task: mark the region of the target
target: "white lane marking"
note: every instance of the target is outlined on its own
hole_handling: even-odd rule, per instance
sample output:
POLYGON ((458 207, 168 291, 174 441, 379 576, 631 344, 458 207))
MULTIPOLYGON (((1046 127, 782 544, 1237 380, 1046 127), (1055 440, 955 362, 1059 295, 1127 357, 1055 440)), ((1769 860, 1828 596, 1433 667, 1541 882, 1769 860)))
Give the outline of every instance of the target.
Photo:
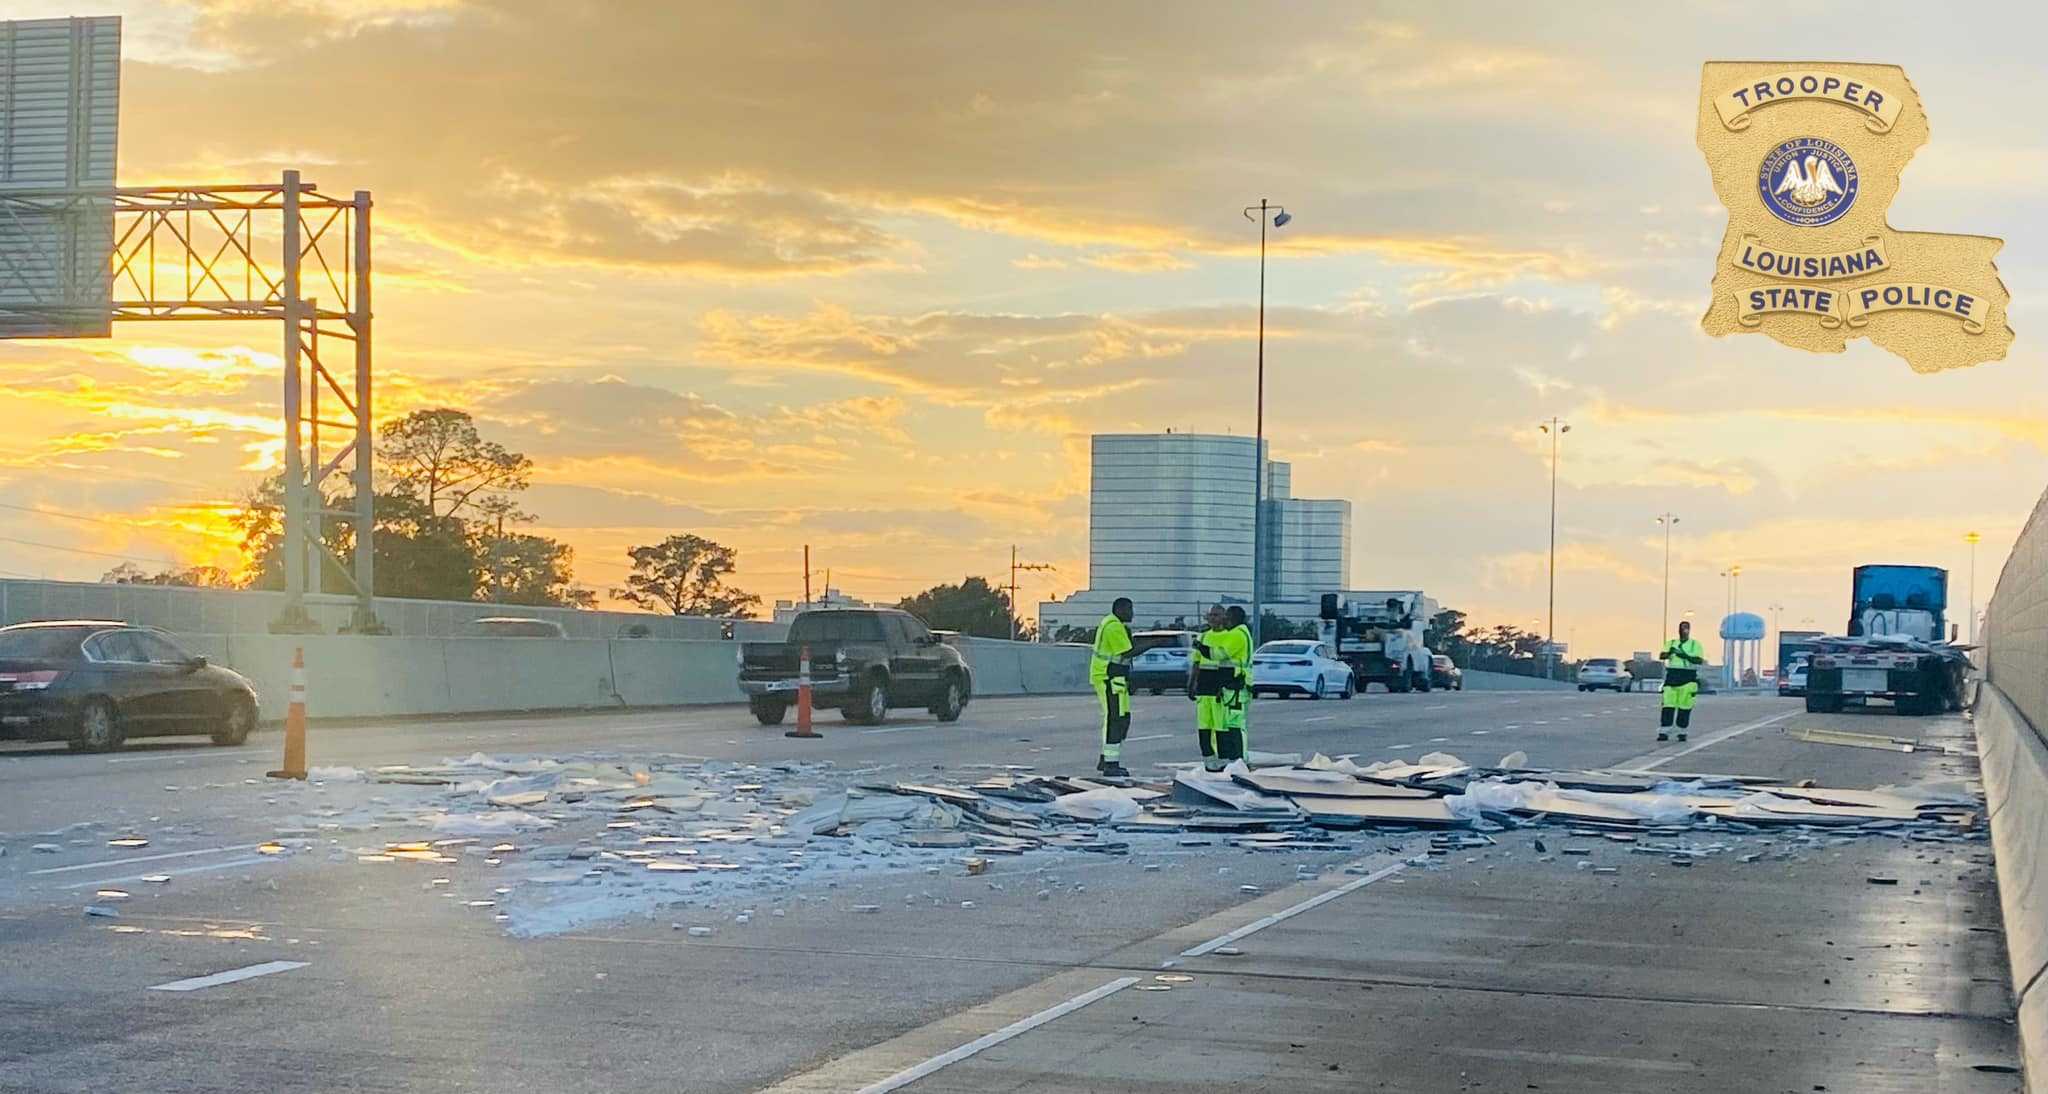
POLYGON ((1029 721, 1033 722, 1054 720, 1058 715, 1045 715, 1043 716, 1035 716, 1020 718, 1019 721, 1029 721))
POLYGON ((147 990, 158 991, 187 992, 232 983, 257 977, 306 967, 308 962, 284 961, 272 961, 200 977, 190 978, 152 986, 147 990))
POLYGON ((1437 705, 1426 706, 1422 709, 1426 711, 1447 709, 1448 704, 1435 704, 1437 705))
POLYGON ((1404 870, 1405 864, 1396 863, 1308 899, 1224 934, 1216 938, 1181 952, 1180 957, 1199 957, 1273 925, 1320 906, 1358 889, 1404 870))
POLYGON ((64 889, 73 890, 124 882, 131 882, 154 876, 178 876, 230 869, 276 861, 273 856, 252 856, 215 863, 144 873, 101 878, 65 885, 64 889))
POLYGON ((118 764, 172 760, 228 758, 254 754, 271 750, 251 747, 235 749, 195 749, 151 754, 109 758, 105 761, 110 764, 118 764))
POLYGON ((1487 735, 1490 731, 1483 729, 1471 731, 1471 735, 1487 735))
POLYGON ((1304 723, 1314 723, 1325 722, 1333 720, 1338 716, 1334 715, 1326 715, 1314 717, 1302 719, 1304 723))
POLYGON ((1443 743, 1448 741, 1448 737, 1438 737, 1429 739, 1429 743, 1443 743))
POLYGON ((1404 743, 1390 746, 1391 749, 1396 750, 1405 749, 1414 747, 1414 744, 1404 743))
POLYGON ((1505 724, 1502 728, 1511 730, 1521 728, 1520 724, 1505 724))
POLYGON ((109 867, 118 868, 129 864, 203 855, 251 850, 259 844, 249 844, 153 854, 33 870, 27 873, 32 876, 62 873, 109 867))
POLYGON ((1616 767, 1632 770, 1651 770, 1695 752, 1732 739, 1757 729, 1787 720, 1800 712, 1789 712, 1720 732, 1667 754, 1660 749, 1620 763, 1616 767))
POLYGON ((1126 743, 1133 742, 1166 739, 1177 736, 1177 734, 1167 733, 1144 735, 1126 738, 1126 743))
POLYGON ((932 727, 921 725, 905 725, 860 731, 865 734, 872 735, 890 734, 922 729, 928 729, 932 727))
POLYGON ((1140 977, 1128 976, 1112 980, 1096 988, 1006 1026, 860 1089, 859 1094, 888 1094, 948 1066, 1127 988, 1139 982, 1140 977))

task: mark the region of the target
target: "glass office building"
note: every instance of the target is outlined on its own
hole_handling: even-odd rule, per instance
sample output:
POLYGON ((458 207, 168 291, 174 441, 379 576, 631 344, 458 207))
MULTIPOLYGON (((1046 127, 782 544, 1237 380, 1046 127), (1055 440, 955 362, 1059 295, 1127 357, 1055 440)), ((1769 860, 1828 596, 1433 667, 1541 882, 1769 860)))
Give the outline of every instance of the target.
MULTIPOLYGON (((1136 626, 1197 621, 1209 603, 1250 603, 1253 577, 1253 469, 1258 457, 1251 437, 1165 433, 1095 435, 1091 442, 1090 587, 1061 601, 1040 603, 1040 629, 1049 635, 1065 625, 1093 627, 1117 596, 1130 596, 1136 604, 1136 626)), ((1264 602, 1280 614, 1313 616, 1321 592, 1342 590, 1350 572, 1350 502, 1292 498, 1290 465, 1266 460, 1267 489, 1264 602)))

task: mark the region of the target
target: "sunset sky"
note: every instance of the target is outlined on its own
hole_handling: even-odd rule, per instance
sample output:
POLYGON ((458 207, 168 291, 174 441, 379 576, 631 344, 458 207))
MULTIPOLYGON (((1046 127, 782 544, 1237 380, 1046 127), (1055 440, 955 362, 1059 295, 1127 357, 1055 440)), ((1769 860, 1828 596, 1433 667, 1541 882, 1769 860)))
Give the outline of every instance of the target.
MULTIPOLYGON (((490 0, 154 0, 93 5, 10 0, 8 16, 125 15, 120 182, 262 182, 293 166, 332 191, 373 190, 377 203, 379 413, 455 405, 536 461, 536 530, 573 543, 580 582, 601 590, 620 582, 629 546, 692 531, 740 549, 739 584, 771 601, 800 594, 802 543, 850 595, 889 600, 965 574, 1003 575, 1011 546, 1059 571, 1027 575, 1026 603, 1086 585, 1088 433, 1153 429, 1250 432, 1257 232, 1238 210, 1267 196, 1291 210, 1269 266, 1267 431, 1299 494, 1352 499, 1355 585, 1423 589, 1485 624, 1543 616, 1549 415, 1569 420, 1559 491, 1558 635, 1582 655, 1623 655, 1655 641, 1663 554, 1656 513, 1675 510, 1672 610, 1719 616, 1727 566, 1741 564, 1744 608, 1782 604, 1784 626, 1842 627, 1850 566, 1871 560, 1947 564, 1967 597, 1965 531, 1980 530, 1979 601, 2048 477, 2043 335, 2048 333, 2048 156, 2035 107, 2047 91, 2034 8, 1956 16, 1933 4, 1845 10, 1718 2, 1687 15, 1636 5, 701 4, 490 0), (2017 340, 2007 361, 1925 377, 1860 339, 1839 357, 1798 353, 1758 335, 1711 339, 1698 328, 1726 218, 1693 140, 1702 61, 1764 57, 1903 64, 1933 125, 1889 215, 1893 227, 1997 235, 2017 340)), ((92 580, 119 560, 231 563, 218 515, 278 458, 278 333, 273 324, 123 324, 110 341, 0 343, 0 491, 0 519, 0 572, 92 580)))

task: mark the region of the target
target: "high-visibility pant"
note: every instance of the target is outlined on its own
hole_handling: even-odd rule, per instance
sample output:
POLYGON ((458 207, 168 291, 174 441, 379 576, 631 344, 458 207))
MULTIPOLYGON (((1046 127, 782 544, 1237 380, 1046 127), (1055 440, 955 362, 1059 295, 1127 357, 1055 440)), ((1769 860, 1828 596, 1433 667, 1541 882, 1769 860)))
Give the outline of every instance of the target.
POLYGON ((1104 761, 1120 762, 1121 747, 1128 733, 1131 717, 1131 702, 1128 681, 1124 676, 1094 682, 1100 714, 1101 756, 1104 761))
POLYGON ((1660 726, 1668 728, 1674 725, 1683 733, 1688 727, 1700 685, 1696 680, 1679 685, 1663 687, 1660 726))
POLYGON ((1225 687, 1219 695, 1202 695, 1197 697, 1197 720, 1198 740, 1206 768, 1219 771, 1232 760, 1244 759, 1247 752, 1246 710, 1247 690, 1240 686, 1225 687))

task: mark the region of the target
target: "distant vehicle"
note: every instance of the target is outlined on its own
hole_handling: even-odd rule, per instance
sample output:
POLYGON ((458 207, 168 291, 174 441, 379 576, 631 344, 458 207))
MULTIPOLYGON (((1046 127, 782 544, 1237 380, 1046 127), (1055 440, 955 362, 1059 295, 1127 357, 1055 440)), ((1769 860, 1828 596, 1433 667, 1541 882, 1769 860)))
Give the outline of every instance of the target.
POLYGON ((1280 640, 1262 644, 1253 653, 1253 695, 1267 694, 1273 696, 1304 695, 1315 701, 1333 695, 1337 698, 1349 700, 1355 692, 1354 676, 1350 666, 1334 657, 1330 648, 1320 642, 1303 640, 1280 640))
POLYGON ((762 725, 778 725, 797 696, 800 656, 808 648, 813 701, 818 707, 838 706, 847 721, 858 724, 880 724, 893 706, 924 706, 942 722, 958 721, 972 696, 972 672, 960 651, 934 634, 914 615, 895 609, 825 609, 802 612, 792 621, 785 642, 741 642, 738 652, 738 687, 747 696, 751 712, 762 725))
POLYGON ((1392 692, 1430 691, 1430 654, 1424 645, 1426 625, 1435 608, 1435 602, 1418 591, 1360 593, 1355 599, 1334 592, 1321 595, 1319 639, 1352 669, 1358 691, 1364 692, 1377 682, 1392 692))
POLYGON ((218 746, 242 745, 255 726, 258 707, 254 687, 241 675, 187 652, 165 632, 114 621, 83 620, 20 624, 0 629, 0 736, 21 740, 65 740, 73 751, 101 752, 118 749, 126 738, 204 733, 218 746))
POLYGON ((462 625, 462 635, 469 637, 521 638, 567 638, 566 631, 560 624, 552 621, 523 617, 487 617, 470 621, 462 625))
POLYGON ((1791 661, 1780 674, 1777 680, 1777 692, 1782 697, 1800 697, 1806 694, 1808 673, 1810 664, 1810 654, 1802 654, 1791 661))
POLYGON ((1436 654, 1431 656, 1431 682, 1433 687, 1449 690, 1463 691, 1464 673, 1447 655, 1436 654))
POLYGON ((1780 630, 1777 637, 1777 675, 1781 681, 1789 667, 1796 659, 1810 659, 1814 640, 1824 637, 1824 632, 1803 630, 1780 630))
POLYGON ((1963 650, 1952 645, 1955 631, 1945 618, 1948 571, 1937 567, 1905 565, 1864 565, 1853 570, 1851 608, 1847 636, 1814 639, 1804 696, 1808 712, 1835 712, 1850 704, 1866 705, 1873 699, 1890 701, 1899 713, 1921 715, 1960 710, 1968 663, 1963 650))
POLYGON ((1631 690, 1634 679, 1622 661, 1612 658, 1593 658, 1581 662, 1576 679, 1578 690, 1585 692, 1608 689, 1623 692, 1631 690))
POLYGON ((1132 636, 1134 655, 1128 681, 1131 691, 1148 691, 1155 696, 1169 690, 1182 691, 1188 687, 1188 660, 1194 638, 1193 632, 1179 630, 1135 631, 1132 636))

